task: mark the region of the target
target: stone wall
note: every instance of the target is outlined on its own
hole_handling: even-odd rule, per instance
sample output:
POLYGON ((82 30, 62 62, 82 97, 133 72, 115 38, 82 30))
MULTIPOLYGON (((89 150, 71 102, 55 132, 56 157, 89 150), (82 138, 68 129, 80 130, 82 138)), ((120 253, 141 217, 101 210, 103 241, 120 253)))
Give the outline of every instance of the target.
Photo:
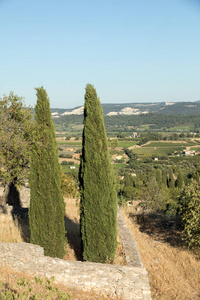
MULTIPOLYGON (((67 261, 60 259, 44 256, 43 248, 36 245, 25 243, 14 244, 10 243, 0 243, 0 265, 6 266, 6 265, 17 271, 22 271, 34 276, 55 277, 55 282, 61 283, 70 288, 79 288, 86 291, 93 289, 100 294, 109 294, 116 298, 121 297, 125 300, 138 299, 151 299, 151 294, 147 271, 145 269, 142 264, 137 247, 131 234, 124 221, 120 211, 118 211, 118 218, 119 232, 124 248, 128 265, 124 266, 75 261, 67 261)), ((3 208, 1 205, 2 213, 6 214, 6 206, 3 213, 3 208)), ((11 212, 11 208, 7 208, 8 213, 11 212)))
POLYGON ((0 184, 0 204, 3 205, 11 205, 17 207, 28 208, 30 204, 30 188, 24 185, 17 190, 13 185, 10 185, 5 187, 0 184))

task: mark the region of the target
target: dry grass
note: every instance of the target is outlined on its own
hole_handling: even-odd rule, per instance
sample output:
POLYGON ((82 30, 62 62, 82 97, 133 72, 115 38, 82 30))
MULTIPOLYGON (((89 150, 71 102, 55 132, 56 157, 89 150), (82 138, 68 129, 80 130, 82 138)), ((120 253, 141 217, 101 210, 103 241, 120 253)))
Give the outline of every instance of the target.
POLYGON ((117 239, 118 245, 116 250, 116 254, 113 262, 111 263, 114 264, 126 266, 127 264, 127 262, 125 258, 125 254, 124 249, 121 242, 121 237, 120 239, 119 233, 117 239))
POLYGON ((68 243, 66 249, 67 253, 64 258, 64 259, 69 260, 80 260, 82 259, 81 248, 80 227, 80 222, 79 205, 76 199, 66 198, 65 199, 66 208, 65 221, 65 226, 67 231, 67 235, 68 243))
POLYGON ((13 220, 12 217, 7 217, 9 216, 3 214, 1 215, 0 216, 0 242, 5 242, 12 243, 17 242, 15 243, 25 242, 26 238, 23 234, 20 227, 18 222, 16 218, 13 222, 13 220))
POLYGON ((181 239, 180 234, 173 224, 160 217, 153 215, 137 217, 131 207, 122 210, 122 214, 137 244, 144 266, 148 272, 153 299, 171 300, 200 299, 200 257, 189 251, 186 248, 183 244, 181 239))

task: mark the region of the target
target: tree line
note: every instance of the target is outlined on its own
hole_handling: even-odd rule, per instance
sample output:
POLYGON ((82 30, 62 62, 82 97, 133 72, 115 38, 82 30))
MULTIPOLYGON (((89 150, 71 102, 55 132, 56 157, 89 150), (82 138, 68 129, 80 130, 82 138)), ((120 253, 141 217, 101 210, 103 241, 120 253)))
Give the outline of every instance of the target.
MULTIPOLYGON (((175 114, 151 113, 139 115, 132 115, 104 116, 104 122, 107 132, 117 131, 122 132, 120 131, 131 132, 135 127, 135 131, 138 127, 140 128, 147 124, 151 131, 166 131, 173 127, 184 126, 188 126, 186 127, 192 128, 193 131, 198 133, 200 130, 200 121, 199 123, 200 116, 199 112, 194 111, 193 114, 189 113, 181 115, 182 114, 175 114)), ((82 124, 84 116, 82 115, 66 115, 59 118, 52 119, 57 129, 61 131, 66 130, 73 131, 73 126, 82 124)))
MULTIPOLYGON (((35 109, 35 115, 34 120, 31 111, 27 111, 23 106, 22 99, 12 93, 7 97, 1 98, 0 139, 2 143, 0 147, 1 171, 1 179, 8 184, 13 184, 17 187, 24 183, 29 177, 30 191, 29 223, 30 227, 30 242, 44 247, 45 255, 62 258, 65 252, 66 235, 64 222, 65 210, 63 195, 61 187, 66 185, 66 178, 61 175, 61 167, 58 160, 58 146, 56 142, 55 131, 51 116, 50 103, 45 88, 36 88, 37 103, 35 109)), ((82 153, 79 175, 80 189, 81 232, 83 260, 98 262, 113 261, 117 245, 117 195, 115 187, 115 181, 108 148, 108 144, 101 105, 95 89, 91 84, 86 85, 84 112, 84 123, 82 153)))

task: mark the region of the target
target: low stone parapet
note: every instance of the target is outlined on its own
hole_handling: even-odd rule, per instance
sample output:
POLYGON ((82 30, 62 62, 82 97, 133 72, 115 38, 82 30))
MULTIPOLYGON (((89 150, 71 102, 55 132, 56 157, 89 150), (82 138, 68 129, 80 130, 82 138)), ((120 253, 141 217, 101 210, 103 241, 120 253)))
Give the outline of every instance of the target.
POLYGON ((135 241, 130 231, 125 222, 119 209, 118 207, 118 229, 121 240, 124 250, 126 257, 125 256, 128 265, 132 266, 139 267, 143 268, 143 264, 141 260, 139 252, 135 241))
POLYGON ((60 259, 44 256, 43 248, 36 245, 25 243, 0 243, 0 265, 4 266, 9 265, 13 270, 25 272, 30 275, 50 278, 54 277, 56 283, 61 283, 70 288, 74 288, 81 289, 85 291, 88 291, 92 289, 99 294, 107 294, 117 298, 120 297, 123 299, 151 299, 148 277, 148 275, 145 269, 140 267, 124 266, 75 261, 67 261, 60 259))
MULTIPOLYGON (((118 227, 119 233, 123 246, 128 266, 124 266, 75 261, 67 261, 60 259, 44 256, 44 249, 36 245, 25 243, 0 243, 0 266, 8 266, 12 269, 18 271, 22 271, 33 276, 49 277, 55 277, 55 282, 64 284, 67 287, 81 289, 86 291, 93 290, 97 293, 102 294, 108 294, 116 298, 120 297, 125 300, 138 299, 151 299, 150 285, 147 272, 143 266, 135 241, 130 231, 126 225, 119 209, 118 210, 118 227)), ((0 205, 0 214, 1 218, 16 218, 21 222, 28 223, 28 209, 9 206, 0 205)))

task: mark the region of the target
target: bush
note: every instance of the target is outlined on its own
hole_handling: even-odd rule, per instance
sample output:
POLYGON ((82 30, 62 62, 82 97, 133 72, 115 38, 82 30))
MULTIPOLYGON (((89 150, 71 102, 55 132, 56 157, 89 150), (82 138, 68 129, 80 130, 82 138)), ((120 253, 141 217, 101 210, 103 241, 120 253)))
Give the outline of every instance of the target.
POLYGON ((74 165, 74 162, 72 161, 62 161, 61 165, 74 165))
POLYGON ((83 150, 79 148, 74 152, 77 154, 81 153, 82 151, 83 150))
POLYGON ((115 160, 114 163, 123 163, 125 161, 122 159, 118 159, 120 160, 115 160))
POLYGON ((64 196, 69 197, 75 198, 77 196, 78 192, 78 188, 77 188, 75 179, 71 176, 67 175, 63 173, 62 172, 61 189, 62 191, 64 196))
POLYGON ((64 153, 60 153, 59 156, 61 158, 73 158, 73 155, 72 154, 64 153))
POLYGON ((183 227, 183 231, 185 235, 184 239, 187 243, 190 248, 196 248, 200 249, 200 195, 200 187, 198 183, 194 180, 192 180, 192 182, 188 187, 187 185, 181 194, 179 200, 179 210, 181 217, 183 227))

